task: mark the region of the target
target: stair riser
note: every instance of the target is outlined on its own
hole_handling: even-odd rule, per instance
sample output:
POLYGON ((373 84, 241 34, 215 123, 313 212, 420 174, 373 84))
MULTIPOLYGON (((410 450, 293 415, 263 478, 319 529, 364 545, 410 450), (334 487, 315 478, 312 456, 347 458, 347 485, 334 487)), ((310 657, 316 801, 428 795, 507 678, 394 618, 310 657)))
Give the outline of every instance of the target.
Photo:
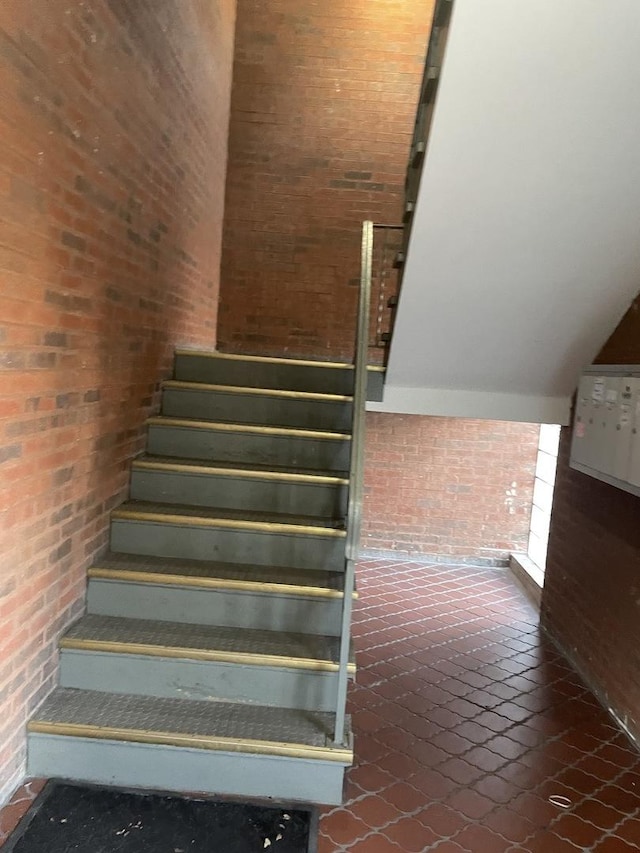
POLYGON ((222 508, 271 511, 275 513, 294 514, 330 518, 345 518, 347 506, 347 489, 346 485, 296 483, 267 479, 252 479, 244 477, 222 476, 133 468, 130 495, 131 499, 222 508))
POLYGON ((255 532, 223 528, 186 526, 151 522, 113 519, 111 525, 111 549, 116 552, 153 556, 161 556, 267 566, 295 567, 305 569, 344 571, 344 538, 255 532))
POLYGON ((151 423, 148 434, 148 452, 153 455, 163 455, 187 458, 216 460, 220 462, 242 462, 252 464, 283 465, 322 471, 346 471, 349 467, 350 441, 300 438, 282 435, 239 433, 156 425, 151 423))
POLYGON ((135 787, 176 791, 187 791, 332 804, 341 804, 345 765, 338 762, 307 760, 164 746, 31 733, 29 737, 28 776, 53 777, 124 787, 135 787))
POLYGON ((384 386, 384 373, 377 371, 368 371, 367 391, 366 398, 369 401, 379 402, 383 400, 384 386))
POLYGON ((310 392, 350 395, 353 389, 353 371, 349 369, 283 364, 275 362, 258 362, 197 356, 186 356, 177 354, 175 361, 175 376, 177 380, 207 383, 310 392))
POLYGON ((203 390, 190 390, 168 387, 163 390, 162 413, 170 417, 185 417, 207 420, 284 426, 310 429, 343 431, 351 428, 352 410, 351 403, 340 401, 324 401, 231 393, 203 390))
POLYGON ((326 673, 274 667, 154 657, 131 654, 116 654, 62 649, 60 664, 60 686, 65 687, 168 698, 214 701, 231 701, 279 707, 335 712, 337 677, 336 673, 326 673))
POLYGON ((87 609, 89 613, 112 616, 230 627, 249 628, 335 636, 339 636, 342 607, 342 598, 314 598, 186 587, 96 579, 89 580, 87 609))

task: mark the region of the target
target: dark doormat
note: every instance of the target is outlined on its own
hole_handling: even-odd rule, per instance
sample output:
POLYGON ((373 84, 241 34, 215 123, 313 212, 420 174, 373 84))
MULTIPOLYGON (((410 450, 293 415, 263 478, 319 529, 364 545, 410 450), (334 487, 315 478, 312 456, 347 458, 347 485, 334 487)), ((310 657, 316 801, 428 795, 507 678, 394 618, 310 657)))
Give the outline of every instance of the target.
POLYGON ((95 786, 83 786, 51 780, 46 786, 5 844, 1 853, 265 853, 315 853, 316 819, 312 811, 224 801, 190 799, 173 795, 129 791, 95 786))

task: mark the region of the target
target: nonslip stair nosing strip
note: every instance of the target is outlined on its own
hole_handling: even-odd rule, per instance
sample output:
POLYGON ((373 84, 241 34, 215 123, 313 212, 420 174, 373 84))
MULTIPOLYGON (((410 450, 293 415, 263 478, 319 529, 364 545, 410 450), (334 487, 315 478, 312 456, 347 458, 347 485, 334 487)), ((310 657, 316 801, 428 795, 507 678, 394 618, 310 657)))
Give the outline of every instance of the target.
POLYGON ((310 430, 305 429, 281 427, 272 427, 240 423, 232 423, 196 420, 159 416, 147 419, 147 425, 200 429, 227 432, 242 432, 246 433, 276 435, 288 437, 298 437, 315 440, 327 440, 350 441, 352 436, 348 433, 310 430))
MULTIPOLYGON (((248 666, 263 666, 319 672, 336 673, 339 667, 338 663, 330 660, 292 657, 293 656, 183 647, 166 646, 133 642, 84 639, 80 637, 62 637, 59 643, 59 647, 66 650, 99 652, 109 654, 125 654, 149 657, 188 659, 206 662, 238 664, 248 666)), ((354 663, 349 663, 347 669, 350 675, 355 674, 356 668, 354 663)))
POLYGON ((353 402, 353 397, 349 395, 342 395, 326 393, 309 392, 281 389, 260 388, 248 386, 241 386, 205 383, 201 382, 177 380, 167 380, 162 384, 165 388, 196 391, 210 391, 241 395, 268 396, 279 398, 325 402, 342 402, 349 403, 353 402))
POLYGON ((178 349, 174 352, 179 356, 199 357, 272 364, 280 364, 298 366, 352 370, 354 365, 343 362, 333 362, 317 361, 310 359, 300 359, 265 356, 257 356, 246 354, 225 353, 214 351, 204 351, 185 349, 178 349))
POLYGON ((130 521, 144 521, 154 523, 170 524, 188 527, 193 526, 242 530, 272 534, 317 536, 316 537, 342 538, 346 537, 346 531, 342 529, 275 522, 268 522, 183 515, 127 510, 114 510, 111 515, 112 519, 130 521))
MULTIPOLYGON (((198 357, 274 364, 278 364, 335 369, 353 370, 353 364, 345 362, 336 362, 318 361, 311 359, 300 359, 281 357, 261 356, 245 354, 225 353, 214 351, 206 351, 186 349, 176 349, 175 354, 179 356, 198 357)), ((384 372, 386 368, 382 365, 367 365, 367 369, 374 372, 384 372)))
POLYGON ((316 746, 284 742, 276 742, 210 735, 206 736, 158 731, 57 722, 51 722, 34 720, 27 725, 30 733, 95 739, 216 751, 266 755, 289 758, 311 759, 347 763, 351 763, 353 759, 353 751, 342 747, 316 746))
POLYGON ((196 474, 207 474, 252 479, 260 479, 333 485, 349 485, 349 478, 327 475, 302 474, 291 472, 265 471, 259 469, 220 467, 215 466, 168 462, 160 462, 145 460, 134 460, 131 466, 135 469, 153 470, 170 472, 196 474))
MULTIPOLYGON (((341 590, 319 587, 308 587, 303 585, 269 582, 230 580, 174 574, 168 574, 127 570, 93 567, 88 570, 88 576, 95 579, 134 582, 163 585, 171 585, 211 589, 224 589, 232 591, 263 593, 271 593, 304 597, 335 599, 341 599, 345 596, 341 590)), ((357 598, 358 593, 354 591, 353 597, 357 598)))

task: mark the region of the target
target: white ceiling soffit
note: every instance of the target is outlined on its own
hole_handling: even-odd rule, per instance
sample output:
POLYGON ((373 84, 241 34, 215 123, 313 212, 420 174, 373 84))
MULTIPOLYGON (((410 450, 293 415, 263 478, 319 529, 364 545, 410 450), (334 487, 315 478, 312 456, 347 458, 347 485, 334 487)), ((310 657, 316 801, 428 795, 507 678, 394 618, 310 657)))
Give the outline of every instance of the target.
POLYGON ((370 407, 379 410, 531 421, 565 422, 581 368, 590 363, 640 289, 640 110, 637 103, 640 80, 640 3, 636 0, 619 0, 614 4, 593 0, 455 0, 452 24, 413 227, 388 370, 385 403, 370 407))

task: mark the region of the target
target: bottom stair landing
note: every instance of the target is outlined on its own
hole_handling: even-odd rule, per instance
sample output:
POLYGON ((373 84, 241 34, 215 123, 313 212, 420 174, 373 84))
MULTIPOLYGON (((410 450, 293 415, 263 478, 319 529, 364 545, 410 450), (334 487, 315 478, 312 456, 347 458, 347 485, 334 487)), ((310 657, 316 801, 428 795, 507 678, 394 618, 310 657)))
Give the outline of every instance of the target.
POLYGON ((228 794, 332 803, 342 802, 343 770, 352 762, 352 750, 331 745, 333 714, 243 704, 149 697, 64 688, 58 688, 40 709, 30 724, 30 760, 42 776, 81 778, 95 783, 196 792, 223 791, 228 794))

